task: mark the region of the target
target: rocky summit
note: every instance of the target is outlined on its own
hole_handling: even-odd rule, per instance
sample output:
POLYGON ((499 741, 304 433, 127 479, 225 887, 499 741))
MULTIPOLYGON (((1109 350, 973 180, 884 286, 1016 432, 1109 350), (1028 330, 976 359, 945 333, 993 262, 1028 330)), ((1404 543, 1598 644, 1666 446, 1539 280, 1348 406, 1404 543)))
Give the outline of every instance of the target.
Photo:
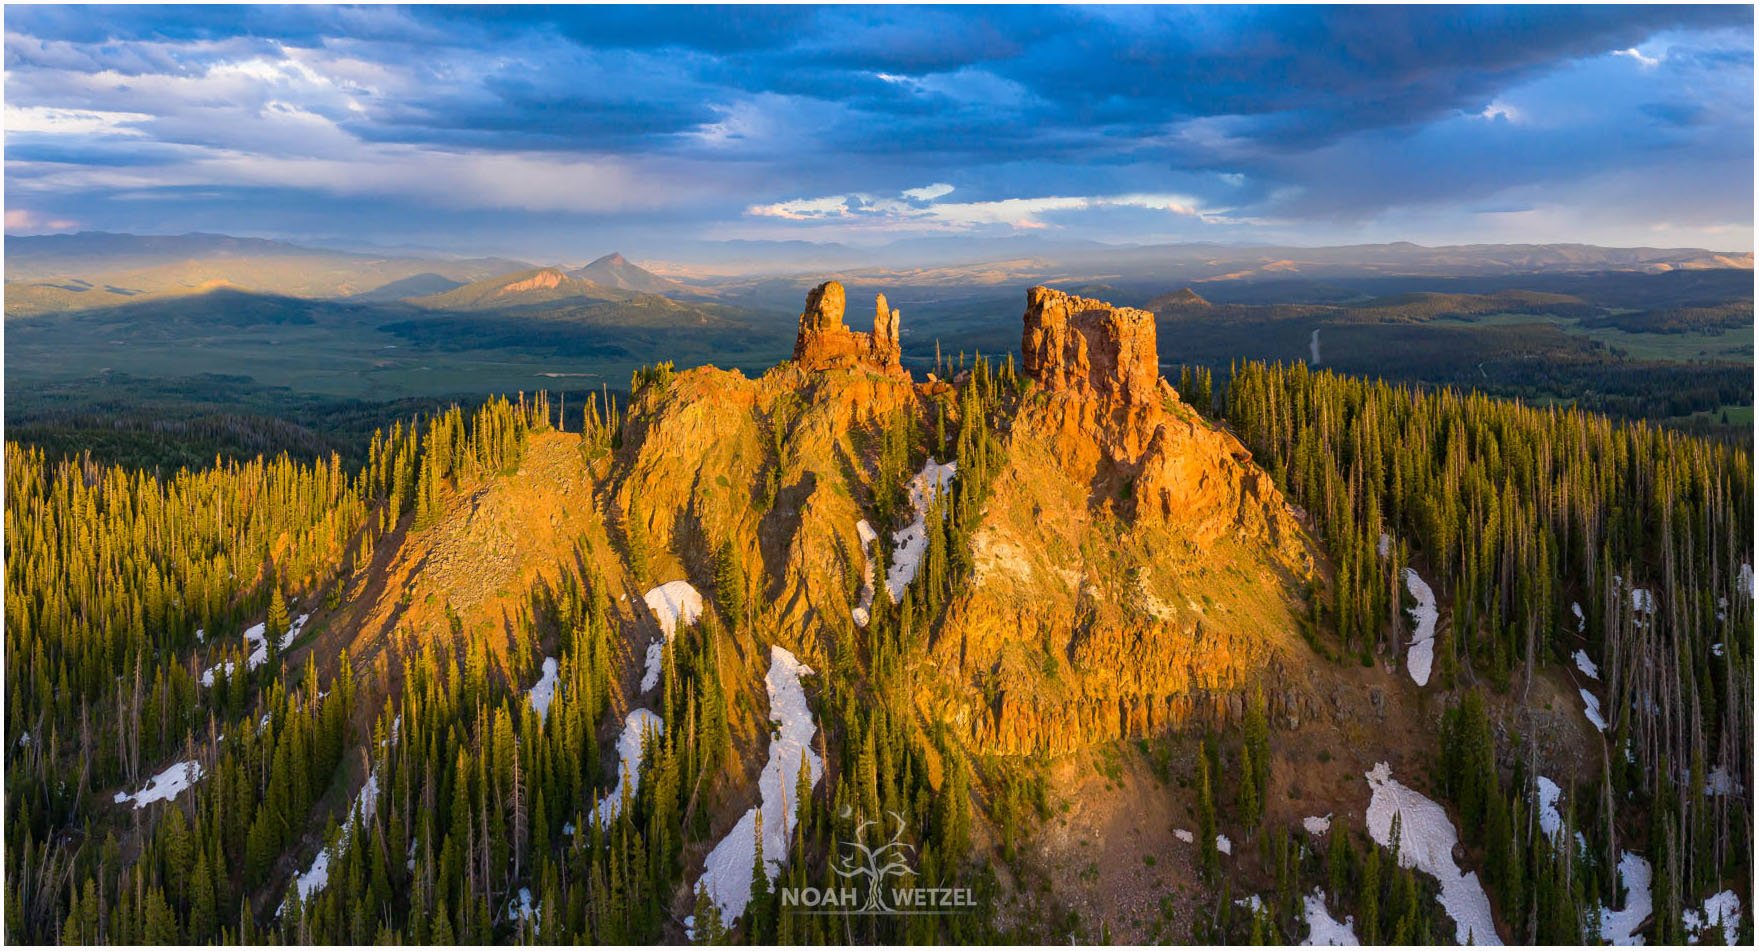
POLYGON ((849 330, 843 323, 846 298, 844 287, 836 281, 828 281, 814 288, 807 296, 805 310, 801 313, 793 360, 808 371, 858 366, 897 376, 907 376, 900 363, 900 348, 898 338, 899 312, 889 309, 884 294, 876 295, 876 311, 872 333, 849 330))

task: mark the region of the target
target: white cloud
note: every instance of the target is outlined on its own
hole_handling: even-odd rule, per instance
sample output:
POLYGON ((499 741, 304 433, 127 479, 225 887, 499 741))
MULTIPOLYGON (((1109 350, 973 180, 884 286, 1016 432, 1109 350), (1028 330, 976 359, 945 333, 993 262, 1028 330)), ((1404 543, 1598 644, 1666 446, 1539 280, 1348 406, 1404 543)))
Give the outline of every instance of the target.
POLYGON ((943 183, 936 183, 924 187, 909 189, 902 192, 903 197, 919 201, 931 201, 949 194, 955 190, 952 185, 943 183))
POLYGON ((50 218, 32 210, 15 208, 6 210, 4 217, 4 226, 7 231, 12 232, 38 233, 48 231, 69 231, 78 227, 78 222, 68 219, 50 218))
POLYGON ((1613 51, 1613 55, 1629 57, 1646 69, 1653 68, 1661 62, 1661 58, 1648 56, 1633 46, 1626 49, 1613 51))
POLYGON ((1136 208, 1161 211, 1211 222, 1224 220, 1219 210, 1206 209, 1193 197, 1175 194, 1138 193, 1098 196, 1041 196, 965 202, 941 202, 934 199, 952 193, 952 187, 940 184, 905 191, 900 198, 883 198, 857 193, 798 199, 748 207, 746 215, 797 221, 834 221, 882 230, 964 231, 986 227, 1002 226, 1033 231, 1051 226, 1042 216, 1053 213, 1111 208, 1136 208))
POLYGON ((144 133, 133 125, 152 119, 149 115, 141 113, 54 108, 39 106, 16 106, 9 104, 4 108, 4 128, 7 133, 28 133, 52 135, 111 135, 140 136, 144 133))
POLYGON ((1492 100, 1477 117, 1489 120, 1495 120, 1500 119, 1512 122, 1517 122, 1523 120, 1523 114, 1514 106, 1501 100, 1492 100))

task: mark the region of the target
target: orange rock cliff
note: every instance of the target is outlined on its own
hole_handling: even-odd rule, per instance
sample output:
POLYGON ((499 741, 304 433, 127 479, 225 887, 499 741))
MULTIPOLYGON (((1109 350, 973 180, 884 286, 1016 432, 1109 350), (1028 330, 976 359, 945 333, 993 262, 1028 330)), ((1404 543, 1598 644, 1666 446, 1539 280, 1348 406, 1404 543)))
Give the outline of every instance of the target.
POLYGON ((888 309, 884 294, 876 296, 876 313, 872 333, 851 331, 844 325, 845 291, 840 282, 828 281, 810 291, 800 320, 793 360, 806 370, 818 370, 859 366, 898 376, 906 375, 900 364, 900 347, 898 339, 899 312, 888 309))

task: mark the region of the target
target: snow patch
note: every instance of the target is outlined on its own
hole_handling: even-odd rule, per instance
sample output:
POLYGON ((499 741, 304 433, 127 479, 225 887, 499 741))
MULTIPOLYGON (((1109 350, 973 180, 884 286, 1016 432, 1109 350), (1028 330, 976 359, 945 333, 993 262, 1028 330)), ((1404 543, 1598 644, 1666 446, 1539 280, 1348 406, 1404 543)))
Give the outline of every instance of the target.
POLYGON ((1230 838, 1224 834, 1218 834, 1215 839, 1215 844, 1218 851, 1223 854, 1232 855, 1232 844, 1230 838))
POLYGON ((646 652, 644 673, 639 690, 644 693, 656 687, 663 668, 664 644, 674 638, 678 623, 693 624, 699 619, 703 609, 702 595, 686 581, 676 580, 657 587, 644 594, 644 600, 654 615, 662 631, 663 639, 650 644, 646 652))
POLYGON ((538 682, 530 689, 528 696, 530 704, 542 721, 547 720, 547 712, 554 698, 558 680, 559 668, 557 660, 552 657, 546 657, 542 664, 542 675, 538 682))
POLYGON ((851 611, 853 619, 858 627, 866 627, 870 620, 872 604, 875 592, 871 554, 871 546, 879 537, 867 520, 863 519, 855 523, 863 557, 863 582, 859 595, 858 605, 851 611))
POLYGON ((1309 816, 1302 820, 1303 826, 1308 833, 1317 836, 1326 834, 1330 828, 1333 815, 1329 813, 1324 817, 1309 816))
POLYGON ((1195 834, 1189 830, 1183 829, 1174 829, 1174 836, 1184 843, 1195 843, 1195 834))
POLYGON ((1644 939, 1635 933, 1652 912, 1653 907, 1651 891, 1652 869, 1648 862, 1636 853, 1623 851, 1618 869, 1620 878, 1626 896, 1624 908, 1619 910, 1603 907, 1600 913, 1600 932, 1602 940, 1615 945, 1641 945, 1644 939))
MULTIPOLYGON (((375 813, 380 790, 377 778, 377 770, 373 769, 358 793, 342 826, 340 835, 334 849, 327 847, 320 849, 309 868, 298 876, 295 883, 299 902, 304 903, 316 892, 327 887, 330 862, 347 847, 349 832, 356 817, 363 824, 370 821, 375 813)), ((286 901, 275 912, 278 916, 286 911, 286 901)))
POLYGON ((1705 789, 1705 795, 1738 795, 1744 790, 1724 765, 1718 765, 1707 777, 1705 789))
POLYGON ((536 920, 539 911, 533 902, 533 896, 529 888, 521 887, 518 891, 516 898, 509 902, 508 909, 509 916, 514 919, 522 921, 536 920))
POLYGON ((204 777, 204 769, 197 760, 189 760, 174 764, 152 778, 145 787, 132 794, 117 792, 112 800, 118 804, 133 801, 136 811, 153 802, 175 800, 184 790, 204 777))
POLYGON ((1571 609, 1577 621, 1578 633, 1583 633, 1585 630, 1585 615, 1581 605, 1577 602, 1572 602, 1571 609))
MULTIPOLYGON (((823 765, 810 746, 816 730, 799 677, 813 673, 781 646, 771 646, 772 665, 766 677, 773 728, 768 760, 760 778, 764 860, 767 877, 773 882, 786 856, 797 818, 793 799, 802 759, 806 760, 815 788, 822 777, 823 765)), ((755 855, 758 809, 749 810, 706 857, 704 874, 697 884, 719 908, 723 922, 730 926, 744 911, 750 896, 755 855)))
POLYGON ((909 499, 915 516, 912 522, 893 533, 894 549, 886 580, 887 588, 894 602, 901 601, 906 587, 914 580, 928 545, 926 518, 928 510, 936 495, 945 490, 956 472, 956 462, 938 464, 930 457, 919 474, 912 478, 908 486, 909 499))
POLYGON ((1304 898, 1304 917, 1309 929, 1309 935, 1300 943, 1304 946, 1360 946, 1353 929, 1353 916, 1347 916, 1341 923, 1332 918, 1325 904, 1325 893, 1318 889, 1304 898))
POLYGON ((1536 780, 1536 795, 1538 810, 1538 818, 1541 830, 1555 844, 1562 827, 1562 816, 1557 806, 1562 790, 1556 783, 1547 777, 1539 776, 1536 780))
POLYGON ((1586 689, 1582 688, 1579 693, 1584 703, 1584 713, 1588 720, 1601 732, 1606 732, 1608 725, 1601 713, 1600 703, 1599 699, 1586 689))
POLYGON ((1410 643, 1407 658, 1407 667, 1413 681, 1420 687, 1427 684, 1433 664, 1434 636, 1438 614, 1433 590, 1418 574, 1414 569, 1408 567, 1403 570, 1407 588, 1417 603, 1410 611, 1416 627, 1413 639, 1410 643))
POLYGON ((1648 589, 1635 588, 1631 591, 1633 611, 1640 614, 1652 614, 1655 609, 1654 597, 1648 589))
POLYGON ((1597 665, 1588 656, 1584 650, 1579 649, 1574 652, 1573 658, 1576 666, 1586 677, 1595 680, 1599 680, 1597 665))
POLYGON ((1738 943, 1741 918, 1741 900, 1733 890, 1726 890, 1704 900, 1702 914, 1696 909, 1687 908, 1682 915, 1682 923, 1688 934, 1688 943, 1698 944, 1704 933, 1720 923, 1724 943, 1730 947, 1738 943))
POLYGON ((644 750, 644 742, 648 733, 664 734, 664 722, 660 716, 644 708, 637 708, 629 713, 616 745, 619 759, 617 783, 609 793, 601 799, 595 812, 596 821, 602 826, 611 823, 620 813, 624 786, 627 782, 629 796, 633 798, 638 789, 644 750))
POLYGON ((1737 579, 1737 593, 1750 597, 1754 596, 1753 573, 1753 565, 1744 562, 1740 567, 1737 579))
MULTIPOLYGON (((244 639, 250 650, 245 663, 246 671, 253 671, 268 661, 268 643, 266 633, 266 621, 251 626, 244 631, 244 639)), ((293 620, 277 645, 277 651, 285 651, 299 636, 310 615, 302 614, 293 620)), ((222 670, 230 677, 236 668, 232 662, 226 661, 205 670, 200 680, 204 687, 212 687, 217 672, 222 670)))
POLYGON ((1398 863, 1403 867, 1412 867, 1436 878, 1441 886, 1438 900, 1455 923, 1457 944, 1500 945, 1488 899, 1475 872, 1462 872, 1453 859, 1453 850, 1459 840, 1457 832, 1443 807, 1392 778, 1390 766, 1382 761, 1366 774, 1372 793, 1367 812, 1368 831, 1376 843, 1391 847, 1394 816, 1399 817, 1400 830, 1398 863))

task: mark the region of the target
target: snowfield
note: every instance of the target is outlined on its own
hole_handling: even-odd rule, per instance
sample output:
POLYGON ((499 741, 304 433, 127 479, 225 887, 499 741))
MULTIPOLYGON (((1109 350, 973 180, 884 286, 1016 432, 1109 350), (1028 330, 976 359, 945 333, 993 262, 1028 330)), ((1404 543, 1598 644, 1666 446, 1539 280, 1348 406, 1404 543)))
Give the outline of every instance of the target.
MULTIPOLYGON (((788 845, 797 821, 793 799, 802 760, 806 761, 815 788, 822 778, 823 764, 810 747, 816 730, 799 677, 813 673, 781 646, 771 646, 771 669, 766 677, 772 722, 777 725, 760 782, 764 860, 767 877, 773 882, 788 853, 788 845)), ((705 871, 694 890, 705 890, 729 926, 742 914, 750 898, 759 808, 749 809, 705 859, 705 871)))
MULTIPOLYGON (((268 662, 268 646, 266 632, 266 621, 247 628, 243 635, 247 644, 251 649, 246 661, 246 671, 252 671, 268 662)), ((290 622, 289 629, 285 632, 277 646, 277 651, 285 651, 298 637, 309 618, 310 614, 302 614, 290 622)), ((201 682, 204 687, 212 687, 217 672, 223 668, 226 675, 230 676, 235 669, 233 662, 227 661, 215 665, 202 673, 201 682)))
POLYGON ((1579 689, 1579 693, 1584 703, 1584 712, 1586 717, 1599 731, 1604 733, 1608 729, 1608 724, 1602 716, 1599 699, 1586 689, 1579 689))
POLYGON ((174 764, 152 778, 145 787, 133 794, 117 792, 112 800, 118 804, 133 801, 136 811, 155 801, 171 801, 204 776, 204 769, 198 761, 190 760, 174 764))
MULTIPOLYGON (((346 847, 350 829, 356 816, 362 824, 369 822, 375 813, 380 791, 375 768, 369 775, 355 799, 341 826, 341 833, 334 849, 339 855, 346 847)), ((327 846, 320 849, 309 868, 296 879, 297 894, 300 902, 305 903, 312 894, 327 887, 330 864, 333 858, 331 848, 327 846)), ((277 909, 278 916, 286 911, 286 902, 277 909)))
POLYGON ((542 721, 547 719, 547 712, 554 698, 558 680, 559 667, 556 658, 546 657, 542 664, 542 675, 538 682, 530 689, 528 696, 530 704, 542 721))
POLYGON ((1590 659, 1584 650, 1579 649, 1574 652, 1573 659, 1578 670, 1590 679, 1599 680, 1597 665, 1590 659))
POLYGON ((1727 890, 1705 899, 1702 914, 1697 909, 1687 908, 1682 912, 1682 922, 1688 934, 1688 943, 1695 944, 1700 943, 1704 933, 1720 924, 1724 944, 1730 946, 1738 944, 1741 918, 1741 901, 1735 891, 1727 890))
POLYGON ((1605 907, 1601 908, 1600 931, 1602 940, 1615 945, 1641 945, 1644 939, 1634 933, 1653 912, 1651 889, 1652 870, 1649 862, 1633 852, 1623 851, 1619 865, 1619 876, 1626 895, 1624 908, 1616 911, 1605 907))
POLYGON ((1195 843, 1195 834, 1189 830, 1183 829, 1176 829, 1174 832, 1176 838, 1185 843, 1195 843))
POLYGON ((857 626, 865 628, 869 622, 871 614, 871 608, 875 592, 871 554, 871 546, 879 537, 867 520, 862 519, 855 524, 863 556, 863 582, 859 595, 858 605, 851 611, 853 619, 857 626))
POLYGON ((1435 877, 1441 886, 1438 900, 1455 923, 1457 944, 1500 945, 1488 899, 1475 872, 1461 872, 1452 855, 1459 836, 1443 807, 1392 778, 1390 766, 1382 761, 1366 774, 1372 794, 1366 817, 1369 833, 1377 844, 1391 847, 1394 816, 1400 817, 1399 864, 1435 877))
POLYGON ((1310 934, 1300 943, 1304 946, 1359 946, 1360 942, 1353 931, 1353 916, 1347 916, 1341 923, 1332 918, 1325 904, 1325 893, 1317 889, 1311 894, 1304 897, 1304 915, 1310 934))
POLYGON ((643 599, 654 615, 662 631, 663 640, 653 642, 646 650, 644 673, 639 690, 644 693, 657 686, 663 667, 664 645, 674 637, 678 624, 693 624, 699 619, 703 609, 702 595, 686 581, 678 580, 663 584, 647 592, 643 599))
POLYGON ((610 792, 602 798, 595 812, 596 821, 601 825, 607 825, 620 814, 625 782, 629 785, 628 793, 632 799, 639 788, 640 775, 644 752, 644 740, 648 733, 664 734, 664 722, 660 716, 644 708, 636 708, 629 713, 616 745, 619 759, 617 782, 610 792))
POLYGON ((916 516, 911 523, 893 533, 895 545, 891 565, 887 573, 886 584, 894 602, 901 601, 905 590, 916 575, 928 544, 926 517, 929 507, 938 493, 944 491, 956 473, 956 462, 938 464, 930 457, 919 474, 912 479, 908 487, 909 499, 916 516))
POLYGON ((1324 817, 1306 816, 1302 821, 1303 826, 1308 833, 1317 836, 1327 834, 1331 825, 1332 817, 1329 813, 1324 817))
POLYGON ((1555 782, 1543 775, 1536 778, 1536 795, 1538 810, 1538 818, 1542 832, 1555 844, 1562 827, 1562 816, 1557 806, 1562 790, 1555 782))
POLYGON ((1407 658, 1407 668, 1414 682, 1419 686, 1426 686, 1433 665, 1434 637, 1438 614, 1433 590, 1418 574, 1414 569, 1408 567, 1403 570, 1406 587, 1418 603, 1410 611, 1416 627, 1413 639, 1410 643, 1407 658))

